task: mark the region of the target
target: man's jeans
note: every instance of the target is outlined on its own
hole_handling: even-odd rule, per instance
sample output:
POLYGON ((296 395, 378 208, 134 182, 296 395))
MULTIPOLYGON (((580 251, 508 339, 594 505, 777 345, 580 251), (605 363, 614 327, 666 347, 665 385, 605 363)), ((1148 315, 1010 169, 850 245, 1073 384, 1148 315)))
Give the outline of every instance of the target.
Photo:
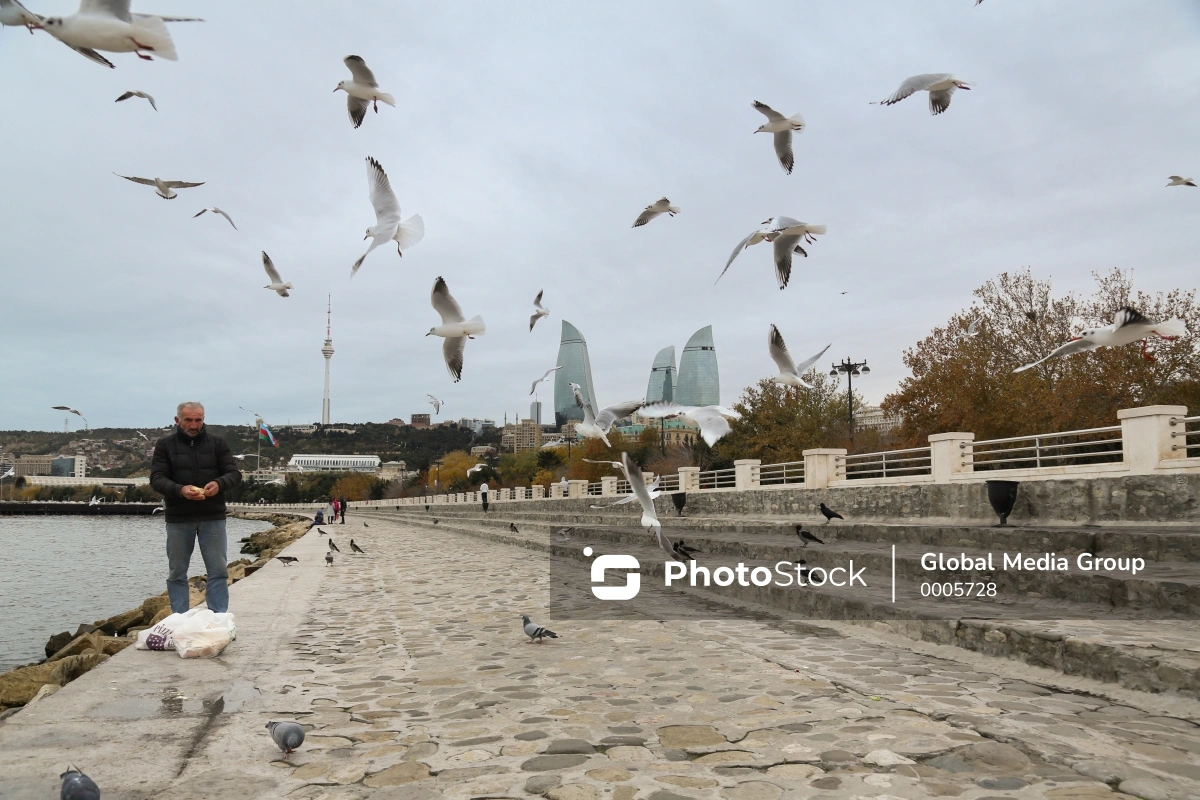
POLYGON ((226 554, 226 520, 216 520, 167 523, 167 551, 169 566, 167 585, 171 608, 174 613, 183 613, 189 609, 189 590, 187 574, 195 543, 198 538, 207 574, 206 602, 209 610, 218 613, 228 612, 228 590, 226 554))

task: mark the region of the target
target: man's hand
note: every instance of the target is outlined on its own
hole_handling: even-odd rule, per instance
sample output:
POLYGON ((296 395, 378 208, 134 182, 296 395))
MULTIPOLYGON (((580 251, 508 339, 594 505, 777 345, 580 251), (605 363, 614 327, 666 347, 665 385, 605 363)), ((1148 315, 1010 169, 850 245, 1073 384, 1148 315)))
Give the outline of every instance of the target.
POLYGON ((216 495, 220 490, 220 485, 215 481, 210 481, 203 487, 203 496, 207 498, 216 495))
POLYGON ((181 490, 181 496, 185 499, 196 501, 203 500, 206 496, 203 490, 198 487, 190 485, 184 485, 181 490))

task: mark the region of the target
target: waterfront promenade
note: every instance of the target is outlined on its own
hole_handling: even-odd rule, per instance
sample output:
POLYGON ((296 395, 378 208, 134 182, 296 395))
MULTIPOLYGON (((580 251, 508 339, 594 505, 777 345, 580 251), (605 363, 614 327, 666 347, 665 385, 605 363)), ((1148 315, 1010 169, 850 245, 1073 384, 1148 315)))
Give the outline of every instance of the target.
POLYGON ((369 555, 339 557, 332 568, 324 566, 325 538, 314 529, 285 552, 301 559, 293 568, 275 562, 231 588, 239 638, 220 658, 204 661, 131 649, 0 724, 0 797, 43 798, 57 794, 57 775, 71 761, 97 779, 107 798, 453 798, 545 796, 560 799, 832 797, 1188 798, 1200 795, 1200 703, 1186 696, 1149 694, 955 648, 916 642, 837 622, 746 621, 737 611, 678 594, 646 597, 672 619, 557 620, 550 616, 552 555, 473 534, 467 521, 451 532, 395 512, 376 512, 368 522, 327 527, 345 552, 351 535, 369 555), (306 744, 286 763, 263 729, 267 720, 290 717, 310 727, 306 744), (519 629, 522 612, 556 631, 561 638, 532 646, 519 629))

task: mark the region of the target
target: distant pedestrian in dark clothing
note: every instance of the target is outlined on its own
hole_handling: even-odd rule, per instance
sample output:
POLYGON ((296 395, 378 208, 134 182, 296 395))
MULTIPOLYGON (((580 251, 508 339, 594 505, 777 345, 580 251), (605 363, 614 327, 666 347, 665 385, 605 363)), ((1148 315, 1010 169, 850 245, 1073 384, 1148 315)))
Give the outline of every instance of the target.
POLYGON ((486 513, 488 508, 488 486, 486 482, 480 485, 480 490, 482 506, 482 510, 486 513))
POLYGON ((153 454, 150 480, 151 486, 164 497, 169 573, 167 585, 172 612, 183 613, 189 609, 188 569, 195 544, 198 540, 206 571, 206 602, 209 610, 220 614, 228 611, 228 590, 225 492, 239 485, 242 478, 230 449, 223 438, 207 432, 204 422, 204 408, 199 402, 185 402, 178 405, 174 432, 157 440, 153 454))
POLYGON ((324 517, 324 513, 322 509, 318 509, 315 514, 313 526, 325 524, 324 517))
POLYGON ((341 521, 341 524, 345 524, 345 516, 347 504, 346 498, 344 496, 339 499, 339 505, 341 521))

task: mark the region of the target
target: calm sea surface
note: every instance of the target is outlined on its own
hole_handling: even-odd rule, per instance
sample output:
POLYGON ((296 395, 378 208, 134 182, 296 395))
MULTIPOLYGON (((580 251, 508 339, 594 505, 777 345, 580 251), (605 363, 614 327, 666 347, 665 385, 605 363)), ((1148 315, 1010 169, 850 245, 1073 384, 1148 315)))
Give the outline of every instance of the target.
MULTIPOLYGON (((167 563, 163 517, 0 516, 0 672, 45 658, 44 645, 51 635, 127 611, 166 589, 167 563)), ((271 528, 271 523, 230 518, 227 522, 228 543, 227 562, 241 558, 239 540, 255 532, 271 528)), ((189 575, 205 573, 198 545, 194 550, 189 575)))

